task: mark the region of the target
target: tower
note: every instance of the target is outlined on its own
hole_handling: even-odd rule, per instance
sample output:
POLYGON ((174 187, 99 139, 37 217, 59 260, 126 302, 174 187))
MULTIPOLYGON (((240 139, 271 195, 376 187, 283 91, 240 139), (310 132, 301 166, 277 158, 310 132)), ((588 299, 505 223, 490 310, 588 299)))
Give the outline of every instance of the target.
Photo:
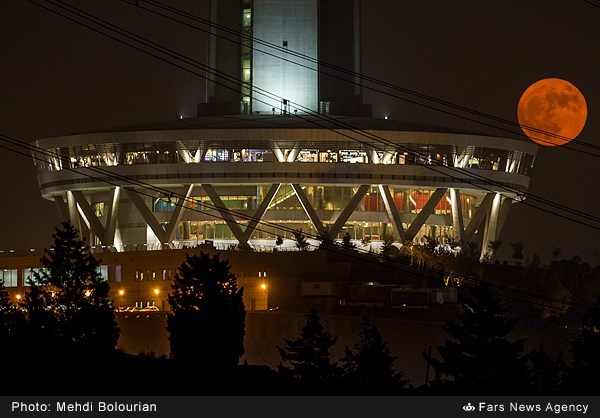
POLYGON ((360 72, 360 1, 321 0, 212 0, 210 14, 213 25, 209 49, 210 80, 207 85, 208 102, 198 105, 198 116, 226 114, 316 113, 355 116, 371 116, 371 106, 362 104, 360 81, 355 75, 360 72))

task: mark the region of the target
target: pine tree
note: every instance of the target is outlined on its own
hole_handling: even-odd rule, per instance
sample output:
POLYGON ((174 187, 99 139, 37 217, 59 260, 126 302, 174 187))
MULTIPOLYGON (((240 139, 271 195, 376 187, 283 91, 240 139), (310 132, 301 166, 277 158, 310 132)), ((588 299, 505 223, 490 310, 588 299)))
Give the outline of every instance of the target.
POLYGON ((211 256, 202 252, 198 255, 186 255, 186 259, 179 268, 172 287, 172 292, 168 297, 172 312, 167 316, 167 328, 172 356, 181 367, 201 369, 206 372, 215 372, 232 369, 237 366, 240 358, 244 353, 245 311, 243 300, 243 288, 238 288, 235 275, 230 272, 230 266, 227 260, 221 262, 219 255, 211 256))
POLYGON ((512 342, 504 338, 514 327, 518 320, 505 317, 509 309, 501 306, 500 300, 492 296, 489 282, 481 282, 478 286, 471 289, 471 297, 463 296, 463 313, 459 315, 456 322, 447 321, 444 327, 450 338, 438 350, 442 357, 441 361, 423 354, 436 371, 438 383, 446 384, 440 389, 449 392, 465 394, 481 394, 492 395, 522 393, 528 384, 527 371, 525 366, 526 358, 520 355, 524 348, 524 339, 512 342), (444 380, 439 379, 444 376, 444 380))
POLYGON ((43 267, 41 273, 35 271, 29 278, 30 290, 26 293, 20 305, 26 311, 31 337, 34 341, 39 339, 44 344, 57 344, 53 347, 66 356, 100 355, 105 356, 111 354, 117 344, 119 333, 112 304, 109 299, 109 284, 99 273, 99 262, 87 249, 78 232, 70 222, 65 222, 53 235, 54 243, 40 260, 43 267))
POLYGON ((285 339, 286 347, 277 347, 282 361, 278 367, 281 377, 293 379, 307 387, 328 385, 339 377, 339 369, 336 363, 332 363, 329 350, 335 345, 337 338, 332 337, 322 326, 318 312, 313 309, 306 316, 308 321, 301 330, 299 338, 291 340, 285 339))
POLYGON ((354 351, 346 346, 345 356, 342 363, 345 377, 349 383, 381 388, 402 387, 408 382, 401 380, 401 374, 394 371, 393 366, 396 357, 391 357, 388 347, 375 323, 365 316, 361 318, 359 326, 359 340, 353 347, 354 351))

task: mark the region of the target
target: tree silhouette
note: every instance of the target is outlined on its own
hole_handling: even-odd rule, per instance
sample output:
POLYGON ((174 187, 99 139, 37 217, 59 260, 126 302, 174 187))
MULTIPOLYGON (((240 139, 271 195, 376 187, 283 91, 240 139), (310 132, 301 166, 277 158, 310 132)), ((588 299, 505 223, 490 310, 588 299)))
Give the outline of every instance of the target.
POLYGON ((322 326, 318 312, 313 309, 306 316, 308 321, 301 330, 299 338, 291 340, 285 339, 286 347, 277 347, 282 361, 278 367, 279 374, 284 378, 291 378, 308 387, 312 385, 321 386, 328 384, 336 380, 340 374, 336 363, 332 363, 329 350, 337 342, 337 337, 332 337, 322 326))
POLYGON ((351 237, 348 231, 343 237, 342 242, 342 248, 345 250, 352 250, 356 249, 356 245, 351 241, 351 237))
POLYGON ((527 355, 530 365, 529 371, 530 373, 530 391, 535 395, 554 395, 559 394, 566 367, 562 358, 562 352, 560 352, 556 358, 550 358, 542 346, 537 350, 535 349, 527 355))
POLYGON ((243 300, 243 288, 238 288, 235 275, 230 272, 230 266, 227 260, 220 260, 219 255, 211 256, 202 252, 198 255, 186 255, 186 259, 179 267, 172 286, 172 292, 168 297, 172 312, 167 315, 167 329, 169 336, 171 354, 180 367, 199 369, 208 372, 216 372, 235 368, 244 352, 245 318, 245 310, 243 300))
POLYGON ((358 342, 354 344, 353 349, 346 347, 345 356, 342 362, 342 367, 344 371, 344 376, 349 383, 379 388, 403 387, 407 382, 401 379, 401 374, 394 371, 393 366, 395 358, 391 356, 387 346, 374 322, 370 320, 367 316, 361 318, 359 326, 359 338, 358 342))
POLYGON ((302 229, 298 229, 293 231, 294 237, 296 241, 296 246, 300 251, 304 251, 307 250, 310 244, 307 241, 306 237, 303 232, 302 229))
POLYGON ((450 393, 475 394, 506 394, 523 393, 528 382, 525 364, 526 358, 519 356, 524 347, 524 339, 512 342, 504 338, 517 323, 518 319, 510 319, 505 316, 509 309, 501 306, 500 300, 492 296, 489 283, 481 282, 478 286, 471 289, 471 297, 463 296, 463 313, 457 317, 457 322, 446 321, 444 327, 450 338, 438 350, 442 357, 442 361, 423 354, 436 372, 436 381, 433 386, 450 393), (444 387, 439 387, 440 382, 444 387))
POLYGON ((43 267, 41 272, 34 272, 28 279, 30 288, 20 305, 26 312, 32 338, 45 345, 57 343, 56 349, 61 350, 64 355, 95 355, 106 356, 112 353, 117 343, 120 331, 116 324, 114 309, 109 299, 109 284, 99 273, 100 262, 93 256, 80 238, 78 232, 70 222, 64 222, 61 228, 57 228, 53 236, 54 243, 40 260, 43 267))
POLYGON ((281 246, 284 242, 283 238, 281 236, 277 236, 277 240, 276 238, 275 244, 277 247, 281 247, 281 246))
POLYGON ((515 243, 510 243, 510 246, 513 252, 512 258, 516 259, 515 260, 516 265, 520 265, 524 257, 523 252, 523 245, 520 241, 515 243))
POLYGON ((568 371, 565 381, 565 390, 570 394, 589 394, 587 395, 597 394, 597 387, 598 375, 600 371, 600 296, 598 296, 596 301, 587 311, 583 317, 581 331, 579 336, 571 340, 571 352, 573 356, 573 361, 571 366, 568 371))

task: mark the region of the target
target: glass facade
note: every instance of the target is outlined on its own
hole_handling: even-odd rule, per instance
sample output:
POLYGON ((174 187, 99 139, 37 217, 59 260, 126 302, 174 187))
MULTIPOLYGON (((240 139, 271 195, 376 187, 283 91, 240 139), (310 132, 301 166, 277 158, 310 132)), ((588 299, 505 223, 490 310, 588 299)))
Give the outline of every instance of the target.
MULTIPOLYGON (((68 168, 99 166, 188 163, 199 162, 223 162, 258 163, 275 161, 273 149, 267 148, 247 148, 247 141, 230 141, 226 144, 213 142, 204 147, 201 141, 177 141, 167 142, 113 144, 97 144, 59 148, 47 150, 55 157, 40 153, 35 155, 35 161, 40 173, 68 168), (201 158, 196 158, 198 152, 202 152, 201 158)), ((341 143, 323 142, 314 143, 314 147, 296 149, 297 155, 294 161, 302 163, 333 163, 403 165, 438 165, 472 169, 499 171, 526 175, 533 165, 534 156, 520 151, 471 146, 443 145, 397 144, 395 149, 387 151, 379 151, 380 144, 362 145, 356 148, 345 148, 349 144, 341 143)), ((280 151, 285 158, 295 149, 283 147, 280 151)))

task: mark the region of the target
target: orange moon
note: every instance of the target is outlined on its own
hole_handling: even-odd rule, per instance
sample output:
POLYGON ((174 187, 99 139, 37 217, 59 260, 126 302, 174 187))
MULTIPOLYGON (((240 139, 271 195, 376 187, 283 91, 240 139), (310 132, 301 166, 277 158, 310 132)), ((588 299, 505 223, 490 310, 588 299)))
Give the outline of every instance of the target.
POLYGON ((540 145, 547 146, 553 146, 564 145, 579 135, 586 122, 587 116, 587 106, 584 96, 574 85, 567 81, 556 78, 549 78, 537 81, 527 88, 518 102, 517 113, 518 120, 522 130, 529 138, 540 145))

